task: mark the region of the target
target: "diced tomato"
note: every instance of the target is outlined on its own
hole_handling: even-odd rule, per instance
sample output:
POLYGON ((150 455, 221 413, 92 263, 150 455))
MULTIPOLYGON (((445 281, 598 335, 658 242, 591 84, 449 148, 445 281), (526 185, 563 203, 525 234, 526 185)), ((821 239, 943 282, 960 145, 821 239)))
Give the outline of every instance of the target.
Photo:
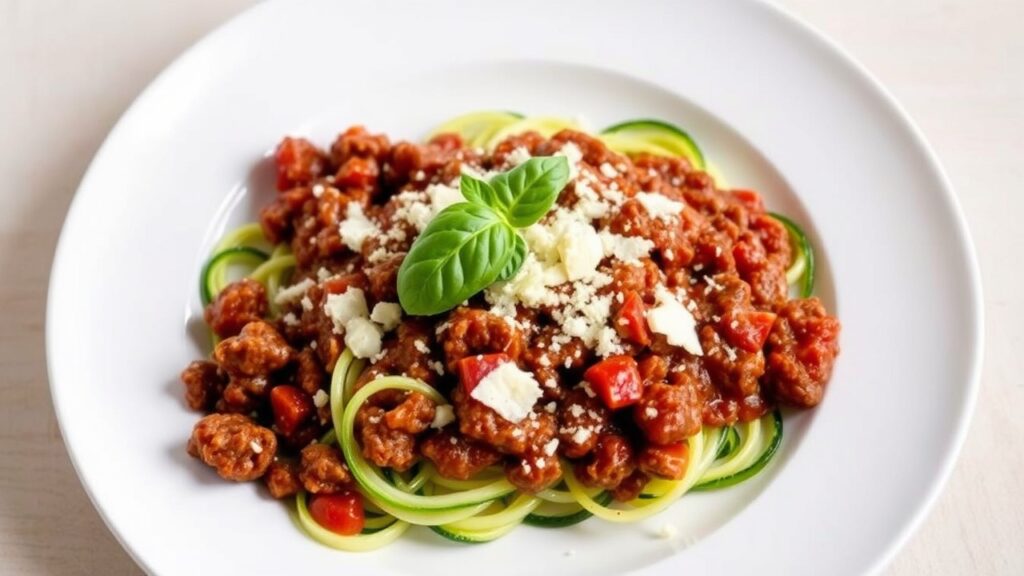
POLYGON ((584 378, 607 406, 613 410, 634 404, 641 399, 643 390, 641 378, 636 360, 629 356, 612 356, 590 367, 584 374, 584 378))
POLYGON ((376 159, 371 158, 351 157, 344 163, 338 171, 335 177, 335 183, 342 188, 363 188, 370 187, 376 184, 379 174, 379 170, 376 159))
POLYGON ((473 390, 480 382, 485 377, 503 363, 511 362, 510 357, 503 353, 498 353, 494 354, 468 356, 458 361, 458 369, 460 380, 464 389, 467 394, 471 394, 473 390))
POLYGON ((299 185, 308 183, 319 176, 323 170, 325 162, 324 155, 307 139, 286 137, 281 141, 275 152, 275 164, 277 172, 277 188, 281 191, 287 190, 299 185))
POLYGON ((275 420, 275 424, 280 432, 287 436, 292 434, 314 411, 314 406, 309 395, 297 387, 286 385, 280 385, 273 388, 270 393, 270 401, 275 420))
POLYGON ((310 496, 308 507, 310 514, 319 525, 330 531, 341 535, 350 536, 361 533, 365 525, 365 517, 363 504, 359 493, 350 491, 333 494, 319 494, 310 496))
POLYGON ((776 318, 775 313, 753 310, 727 314, 721 321, 724 334, 730 345, 740 348, 749 352, 756 352, 762 349, 768 337, 776 318))
POLYGON ((321 288, 325 294, 343 294, 351 287, 365 289, 365 274, 358 272, 354 273, 330 277, 321 283, 321 288))
POLYGON ((732 191, 733 195, 749 209, 756 212, 760 212, 764 210, 762 198, 757 192, 747 189, 734 189, 732 191))
POLYGON ((616 316, 615 325, 616 329, 620 335, 642 346, 647 346, 651 342, 645 315, 645 306, 641 297, 637 292, 631 290, 626 297, 616 316))

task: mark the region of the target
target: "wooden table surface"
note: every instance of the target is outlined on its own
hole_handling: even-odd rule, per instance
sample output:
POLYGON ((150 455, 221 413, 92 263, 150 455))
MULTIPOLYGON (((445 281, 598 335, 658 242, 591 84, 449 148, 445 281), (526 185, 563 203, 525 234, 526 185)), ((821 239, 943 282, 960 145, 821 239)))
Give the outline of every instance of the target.
MULTIPOLYGON (((0 574, 138 574, 138 570, 95 513, 73 470, 63 445, 49 396, 44 352, 44 313, 51 258, 66 210, 88 162, 115 121, 138 93, 175 56, 208 31, 251 4, 251 0, 76 0, 0 0, 0 308, 5 316, 0 326, 0 574)), ((888 86, 931 140, 955 184, 976 243, 985 283, 986 345, 983 385, 972 427, 954 475, 926 521, 885 573, 892 575, 1024 574, 1024 419, 1014 413, 1024 406, 1024 380, 1020 374, 1024 300, 1020 293, 1024 277, 1016 268, 1024 242, 1019 222, 1024 203, 1024 0, 783 0, 782 4, 835 39, 888 86)))

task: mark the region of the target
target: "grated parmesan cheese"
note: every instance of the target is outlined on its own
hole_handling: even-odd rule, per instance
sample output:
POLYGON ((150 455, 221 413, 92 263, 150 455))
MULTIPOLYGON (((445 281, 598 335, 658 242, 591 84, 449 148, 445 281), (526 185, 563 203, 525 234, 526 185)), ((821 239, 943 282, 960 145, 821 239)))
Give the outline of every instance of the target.
POLYGON ((636 194, 636 198, 648 213, 652 217, 664 220, 670 220, 678 217, 686 205, 681 202, 675 201, 659 193, 647 192, 640 192, 636 194))
POLYGON ((347 207, 346 212, 346 218, 339 225, 339 232, 343 241, 347 247, 356 252, 361 251, 362 246, 366 239, 372 236, 381 234, 380 230, 375 223, 369 220, 366 216, 363 211, 362 205, 357 202, 350 202, 347 207))

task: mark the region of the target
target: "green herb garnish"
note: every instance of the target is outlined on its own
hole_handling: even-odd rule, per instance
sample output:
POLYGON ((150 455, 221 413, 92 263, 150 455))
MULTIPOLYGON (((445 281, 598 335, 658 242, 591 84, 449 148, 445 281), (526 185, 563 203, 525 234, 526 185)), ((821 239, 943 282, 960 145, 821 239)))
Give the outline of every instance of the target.
POLYGON ((412 246, 398 272, 398 292, 401 305, 409 315, 433 315, 449 310, 498 280, 507 280, 516 274, 525 260, 528 246, 516 230, 535 224, 549 211, 569 179, 568 161, 563 157, 537 157, 493 178, 489 182, 462 175, 459 187, 467 201, 448 206, 432 220, 412 246))

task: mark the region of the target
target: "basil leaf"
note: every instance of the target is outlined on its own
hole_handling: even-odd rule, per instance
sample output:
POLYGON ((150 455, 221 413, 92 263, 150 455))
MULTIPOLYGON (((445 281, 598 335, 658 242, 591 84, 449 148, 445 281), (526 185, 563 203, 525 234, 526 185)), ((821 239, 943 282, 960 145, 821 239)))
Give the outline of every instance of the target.
POLYGON ((434 218, 415 242, 399 269, 397 282, 400 303, 407 313, 415 315, 433 315, 449 310, 493 283, 506 266, 513 255, 517 234, 497 213, 487 207, 465 202, 447 207, 434 218))
POLYGON ((523 237, 517 233, 515 236, 515 243, 512 251, 512 255, 505 267, 499 275, 496 281, 505 281, 511 279, 518 272, 525 260, 528 251, 528 247, 523 237))
POLYGON ((542 218, 551 208, 558 196, 569 180, 569 166, 566 157, 534 157, 514 168, 491 179, 490 186, 494 190, 493 203, 488 204, 503 215, 512 226, 522 228, 532 225, 542 218))
POLYGON ((466 174, 462 174, 460 180, 460 189, 463 196, 468 202, 484 206, 491 207, 496 205, 495 192, 488 182, 480 180, 466 174))

